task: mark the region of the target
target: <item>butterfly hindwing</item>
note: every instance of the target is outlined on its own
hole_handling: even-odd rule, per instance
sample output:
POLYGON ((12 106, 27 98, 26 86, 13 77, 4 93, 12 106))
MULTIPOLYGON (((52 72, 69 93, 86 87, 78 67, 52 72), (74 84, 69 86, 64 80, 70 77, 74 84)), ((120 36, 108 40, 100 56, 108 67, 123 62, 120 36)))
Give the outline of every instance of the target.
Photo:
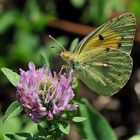
POLYGON ((84 82, 87 86, 88 87, 92 90, 103 95, 111 95, 117 92, 118 91, 125 85, 129 78, 132 70, 132 60, 130 56, 126 53, 117 49, 111 48, 110 49, 106 48, 97 48, 95 49, 91 49, 84 52, 85 53, 82 52, 78 55, 74 62, 75 64, 75 71, 77 71, 80 80, 84 82))
POLYGON ((83 39, 75 50, 74 52, 76 53, 80 53, 83 51, 97 47, 114 48, 119 49, 126 52, 126 53, 130 53, 133 43, 136 25, 136 21, 135 16, 131 13, 126 13, 124 14, 123 14, 118 17, 116 17, 109 21, 105 23, 94 31, 92 32, 83 39))

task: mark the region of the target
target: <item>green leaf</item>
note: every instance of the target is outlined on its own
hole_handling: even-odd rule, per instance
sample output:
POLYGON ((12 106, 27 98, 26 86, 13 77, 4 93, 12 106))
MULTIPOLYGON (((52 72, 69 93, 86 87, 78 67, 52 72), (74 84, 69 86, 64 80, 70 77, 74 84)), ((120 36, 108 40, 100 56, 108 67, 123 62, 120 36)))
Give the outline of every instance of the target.
POLYGON ((11 70, 5 67, 1 68, 1 70, 11 83, 15 86, 17 86, 20 79, 20 76, 15 72, 14 72, 11 70))
POLYGON ((82 122, 88 119, 84 117, 75 117, 71 120, 74 122, 82 122))
POLYGON ((135 135, 130 138, 127 140, 140 140, 140 135, 135 135))
POLYGON ((68 135, 70 130, 70 125, 68 124, 58 124, 60 131, 63 132, 63 133, 68 135))
POLYGON ((27 139, 30 140, 46 140, 46 137, 45 139, 42 135, 42 137, 34 135, 32 138, 33 139, 27 139))
POLYGON ((44 55, 46 54, 40 54, 39 56, 41 65, 44 65, 42 66, 46 65, 47 69, 47 71, 50 67, 49 62, 46 56, 44 55))
POLYGON ((15 135, 13 134, 5 134, 8 138, 12 140, 16 140, 15 135))
POLYGON ((48 129, 44 128, 42 125, 38 124, 37 126, 39 133, 43 135, 44 134, 48 132, 48 129))
POLYGON ((38 48, 37 48, 39 44, 39 36, 36 35, 31 33, 32 32, 27 32, 23 30, 17 30, 15 33, 15 38, 14 42, 11 46, 10 55, 9 53, 10 57, 9 55, 10 60, 8 61, 16 61, 21 62, 32 61, 34 62, 38 60, 37 53, 38 48))
POLYGON ((82 117, 86 117, 87 119, 86 121, 82 122, 81 122, 83 126, 84 131, 86 138, 86 139, 93 140, 117 140, 117 138, 115 134, 110 126, 106 120, 100 113, 93 109, 87 101, 87 100, 84 99, 79 105, 80 113, 82 117))
POLYGON ((128 7, 129 11, 130 11, 135 15, 138 22, 140 22, 140 18, 139 9, 140 1, 138 0, 132 0, 134 1, 130 1, 130 4, 129 2, 128 7))
POLYGON ((18 30, 23 31, 30 32, 33 28, 32 23, 31 22, 27 22, 28 18, 29 17, 25 16, 20 15, 15 22, 15 25, 18 30))
POLYGON ((39 16, 34 22, 34 29, 36 30, 40 30, 44 28, 45 26, 46 28, 46 26, 50 21, 55 19, 55 17, 53 15, 49 14, 46 15, 45 13, 45 15, 41 14, 39 15, 37 16, 39 16))
POLYGON ((75 48, 77 47, 79 40, 78 38, 75 38, 72 42, 70 46, 70 50, 71 52, 74 51, 75 48))
POLYGON ((80 8, 85 4, 85 0, 70 0, 70 1, 76 8, 80 8))
POLYGON ((84 11, 84 13, 82 19, 83 21, 87 23, 87 22, 91 21, 89 22, 94 22, 94 24, 98 25, 102 24, 112 15, 113 11, 120 12, 124 12, 125 8, 125 5, 123 1, 121 0, 104 0, 106 1, 100 0, 90 0, 87 7, 84 11))
POLYGON ((21 106, 19 105, 18 101, 14 101, 8 108, 6 111, 3 121, 5 121, 9 119, 13 118, 19 115, 22 111, 23 110, 21 106))
MULTIPOLYGON (((10 139, 6 137, 5 134, 13 134, 17 132, 21 131, 22 127, 23 127, 21 123, 21 120, 20 119, 16 117, 12 119, 10 119, 6 120, 3 124, 3 118, 1 115, 0 122, 0 135, 3 136, 3 139, 0 137, 0 140, 9 140, 10 139)), ((20 140, 22 139, 18 139, 16 140, 20 140)))
POLYGON ((9 10, 11 11, 8 11, 0 15, 0 20, 1 18, 0 23, 0 33, 2 33, 6 31, 9 27, 10 26, 13 24, 15 24, 13 23, 17 20, 16 19, 18 12, 13 10, 9 10))
POLYGON ((4 140, 4 134, 3 136, 2 132, 0 132, 0 140, 4 140))
POLYGON ((32 139, 32 134, 25 132, 21 132, 23 133, 16 133, 16 135, 30 139, 31 137, 32 139))
MULTIPOLYGON (((27 122, 23 122, 25 125, 25 123, 27 124, 23 127, 25 128, 22 128, 22 132, 26 132, 34 134, 38 133, 37 125, 39 124, 35 123, 29 119, 28 120, 27 122)), ((24 115, 23 117, 25 118, 24 115)), ((20 116, 20 118, 21 118, 21 117, 20 116)), ((42 123, 41 122, 41 124, 42 124, 42 123)))

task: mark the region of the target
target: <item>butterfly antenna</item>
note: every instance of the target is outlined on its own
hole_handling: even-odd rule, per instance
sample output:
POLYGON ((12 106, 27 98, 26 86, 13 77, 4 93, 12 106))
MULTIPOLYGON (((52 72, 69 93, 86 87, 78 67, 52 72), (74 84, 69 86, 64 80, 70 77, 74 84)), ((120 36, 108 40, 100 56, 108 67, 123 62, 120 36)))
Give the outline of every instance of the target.
MULTIPOLYGON (((49 38, 50 38, 56 42, 61 48, 64 52, 66 52, 66 48, 65 50, 64 46, 61 46, 63 45, 59 43, 55 38, 50 35, 49 34, 49 38)), ((51 48, 57 48, 55 46, 51 46, 51 48)))

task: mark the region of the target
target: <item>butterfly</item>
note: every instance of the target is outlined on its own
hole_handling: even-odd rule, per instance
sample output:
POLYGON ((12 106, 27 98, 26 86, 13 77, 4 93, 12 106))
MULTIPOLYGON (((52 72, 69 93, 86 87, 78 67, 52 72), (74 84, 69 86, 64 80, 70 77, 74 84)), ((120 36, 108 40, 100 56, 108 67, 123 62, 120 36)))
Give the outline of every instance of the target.
POLYGON ((73 51, 74 52, 66 51, 61 52, 61 56, 69 65, 74 71, 74 73, 78 74, 78 78, 89 88, 94 91, 102 95, 112 95, 120 90, 127 82, 128 81, 131 74, 133 63, 132 59, 130 55, 132 49, 136 28, 136 21, 135 16, 131 13, 125 13, 121 15, 110 20, 99 27, 94 31, 93 31, 86 36, 73 51))

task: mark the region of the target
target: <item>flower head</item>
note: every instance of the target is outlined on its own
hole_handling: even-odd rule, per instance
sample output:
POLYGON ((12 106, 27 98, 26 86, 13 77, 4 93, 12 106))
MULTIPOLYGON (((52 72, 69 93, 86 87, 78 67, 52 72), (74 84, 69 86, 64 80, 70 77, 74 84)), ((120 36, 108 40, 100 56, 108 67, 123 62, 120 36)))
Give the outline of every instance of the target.
POLYGON ((55 116, 59 115, 62 111, 71 110, 76 110, 77 106, 76 103, 71 103, 71 101, 74 97, 74 95, 72 87, 72 82, 73 80, 71 71, 66 77, 66 74, 62 74, 58 77, 55 72, 51 73, 50 71, 46 73, 46 69, 45 67, 37 69, 35 69, 35 65, 31 62, 29 64, 29 70, 24 72, 21 68, 20 71, 20 79, 19 83, 17 87, 17 98, 19 102, 28 116, 32 118, 32 120, 36 122, 45 117, 47 117, 48 120, 52 120, 55 116))

